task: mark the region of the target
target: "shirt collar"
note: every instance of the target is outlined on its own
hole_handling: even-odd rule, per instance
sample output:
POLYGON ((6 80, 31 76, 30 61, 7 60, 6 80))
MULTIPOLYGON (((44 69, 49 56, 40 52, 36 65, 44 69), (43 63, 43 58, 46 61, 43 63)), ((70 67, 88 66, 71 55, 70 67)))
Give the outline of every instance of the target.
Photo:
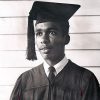
MULTIPOLYGON (((55 75, 57 75, 64 67, 68 62, 68 60, 66 56, 64 56, 64 57, 60 62, 53 66, 54 67, 56 71, 55 75)), ((49 68, 50 67, 46 62, 45 60, 44 63, 44 67, 47 77, 49 73, 48 67, 49 68)))

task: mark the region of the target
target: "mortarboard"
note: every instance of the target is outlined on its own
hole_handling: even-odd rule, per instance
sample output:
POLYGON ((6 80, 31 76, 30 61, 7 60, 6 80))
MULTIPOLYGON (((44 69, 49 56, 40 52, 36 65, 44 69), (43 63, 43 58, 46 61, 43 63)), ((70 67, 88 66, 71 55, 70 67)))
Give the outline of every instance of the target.
POLYGON ((72 4, 59 3, 47 2, 39 1, 35 1, 33 4, 32 8, 29 13, 28 20, 28 38, 27 36, 28 40, 27 55, 27 59, 30 60, 35 60, 37 59, 35 49, 35 38, 34 31, 33 20, 36 20, 36 23, 39 23, 47 21, 55 21, 59 22, 60 21, 68 23, 68 21, 73 15, 80 7, 80 5, 72 4))

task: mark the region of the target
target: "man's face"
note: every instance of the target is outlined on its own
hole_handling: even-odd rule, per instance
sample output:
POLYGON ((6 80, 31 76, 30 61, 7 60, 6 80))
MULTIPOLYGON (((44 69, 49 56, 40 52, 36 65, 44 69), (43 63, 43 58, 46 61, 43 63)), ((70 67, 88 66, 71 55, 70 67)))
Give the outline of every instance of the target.
POLYGON ((65 36, 63 34, 62 30, 60 26, 61 25, 55 22, 42 22, 44 23, 39 23, 35 25, 35 33, 36 43, 39 50, 41 54, 44 59, 55 60, 59 59, 59 57, 63 57, 64 55, 65 38, 65 36))

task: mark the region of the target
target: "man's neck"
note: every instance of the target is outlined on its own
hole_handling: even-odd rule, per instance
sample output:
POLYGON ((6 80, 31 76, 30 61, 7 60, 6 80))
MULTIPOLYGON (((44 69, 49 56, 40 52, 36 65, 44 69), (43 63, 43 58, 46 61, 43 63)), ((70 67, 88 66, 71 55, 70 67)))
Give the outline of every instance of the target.
POLYGON ((53 59, 43 59, 49 64, 47 65, 53 66, 60 62, 64 57, 66 55, 61 56, 63 57, 59 57, 56 59, 51 60, 53 59))
MULTIPOLYGON (((55 69, 56 70, 55 75, 57 75, 65 66, 68 62, 68 60, 66 56, 64 56, 64 58, 59 62, 53 66, 55 69)), ((45 72, 48 77, 49 73, 49 71, 48 68, 50 67, 49 63, 48 65, 46 61, 43 62, 45 72)))

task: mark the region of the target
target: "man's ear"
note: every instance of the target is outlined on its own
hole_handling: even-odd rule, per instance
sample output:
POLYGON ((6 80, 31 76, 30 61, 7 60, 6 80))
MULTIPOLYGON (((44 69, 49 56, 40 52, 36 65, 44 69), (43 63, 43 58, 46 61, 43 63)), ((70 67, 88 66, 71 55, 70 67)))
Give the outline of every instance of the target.
POLYGON ((70 36, 69 35, 65 35, 65 45, 69 43, 70 41, 70 36))

